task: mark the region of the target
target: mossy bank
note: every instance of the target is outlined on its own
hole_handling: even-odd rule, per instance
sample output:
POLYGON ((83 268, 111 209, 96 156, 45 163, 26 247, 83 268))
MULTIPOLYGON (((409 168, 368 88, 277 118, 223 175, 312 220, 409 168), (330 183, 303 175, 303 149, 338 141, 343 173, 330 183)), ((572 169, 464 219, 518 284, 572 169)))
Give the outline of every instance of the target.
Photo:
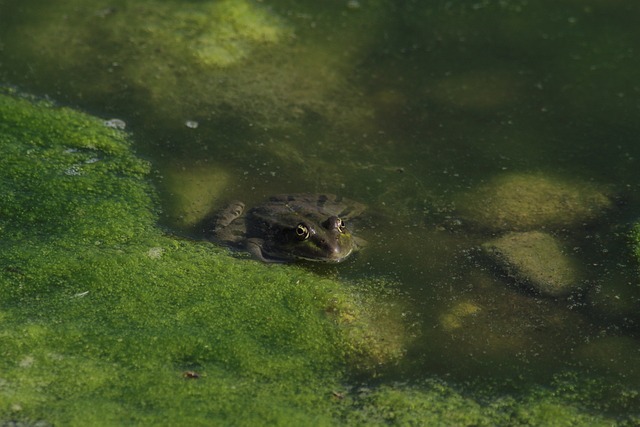
POLYGON ((399 361, 406 343, 394 307, 378 304, 351 285, 317 276, 297 267, 264 265, 250 260, 234 258, 209 243, 183 240, 168 235, 155 225, 158 211, 154 189, 145 181, 150 165, 133 154, 126 134, 108 126, 102 120, 6 91, 0 94, 0 410, 0 421, 45 425, 209 425, 213 423, 303 425, 423 423, 490 425, 515 420, 520 423, 543 422, 548 407, 561 422, 602 423, 604 418, 586 414, 573 400, 542 392, 526 397, 523 401, 495 399, 488 409, 445 384, 430 381, 414 386, 388 384, 378 389, 351 386, 350 373, 373 375, 384 365, 399 361))

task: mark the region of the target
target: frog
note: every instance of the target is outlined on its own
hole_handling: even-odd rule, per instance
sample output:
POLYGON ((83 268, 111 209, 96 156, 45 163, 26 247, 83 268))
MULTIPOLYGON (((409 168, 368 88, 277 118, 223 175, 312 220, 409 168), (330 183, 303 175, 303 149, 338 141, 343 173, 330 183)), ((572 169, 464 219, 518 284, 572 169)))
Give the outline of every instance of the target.
POLYGON ((346 222, 361 215, 365 208, 363 204, 331 194, 295 193, 271 196, 263 203, 248 210, 242 201, 234 201, 212 216, 207 227, 207 236, 209 240, 222 243, 249 252, 255 259, 270 263, 287 263, 301 260, 330 263, 340 263, 362 248, 366 242, 352 233, 346 222))

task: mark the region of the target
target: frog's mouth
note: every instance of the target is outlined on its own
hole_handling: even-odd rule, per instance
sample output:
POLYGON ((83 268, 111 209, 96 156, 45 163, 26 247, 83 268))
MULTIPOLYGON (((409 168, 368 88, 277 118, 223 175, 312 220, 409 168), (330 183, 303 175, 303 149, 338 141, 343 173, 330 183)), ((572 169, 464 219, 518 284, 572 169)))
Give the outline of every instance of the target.
POLYGON ((302 255, 296 255, 296 259, 298 259, 312 262, 329 263, 341 263, 352 255, 354 251, 352 248, 347 251, 336 251, 328 255, 319 256, 315 257, 302 255))
POLYGON ((294 262, 299 260, 317 263, 330 263, 334 264, 341 263, 353 254, 354 251, 352 247, 349 251, 336 251, 327 255, 322 255, 314 256, 295 253, 277 252, 268 252, 264 253, 266 259, 272 262, 280 262, 285 263, 290 262, 294 262))

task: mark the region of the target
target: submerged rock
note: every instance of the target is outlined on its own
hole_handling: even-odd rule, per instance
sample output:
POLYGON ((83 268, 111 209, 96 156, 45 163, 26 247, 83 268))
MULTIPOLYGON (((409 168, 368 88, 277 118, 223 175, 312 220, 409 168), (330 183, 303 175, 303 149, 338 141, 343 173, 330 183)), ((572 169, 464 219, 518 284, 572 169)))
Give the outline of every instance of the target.
POLYGON ((483 250, 517 282, 530 285, 534 289, 541 294, 554 297, 561 297, 569 294, 580 287, 580 274, 578 265, 574 259, 568 255, 560 242, 554 237, 546 233, 535 231, 530 232, 513 232, 482 245, 483 250))
POLYGON ((462 328, 468 319, 478 315, 482 311, 482 307, 473 301, 463 301, 456 304, 447 312, 440 315, 439 319, 441 328, 448 332, 452 332, 462 328))
POLYGON ((207 164, 180 168, 170 168, 166 174, 163 184, 169 194, 165 204, 170 223, 180 229, 189 229, 202 220, 213 208, 217 200, 230 181, 229 175, 221 165, 207 164))
POLYGON ((471 192, 461 195, 456 201, 457 208, 463 218, 485 228, 496 231, 525 231, 546 228, 574 227, 593 221, 602 215, 608 209, 612 207, 612 200, 600 186, 585 182, 573 181, 537 173, 514 173, 496 177, 485 185, 471 192))

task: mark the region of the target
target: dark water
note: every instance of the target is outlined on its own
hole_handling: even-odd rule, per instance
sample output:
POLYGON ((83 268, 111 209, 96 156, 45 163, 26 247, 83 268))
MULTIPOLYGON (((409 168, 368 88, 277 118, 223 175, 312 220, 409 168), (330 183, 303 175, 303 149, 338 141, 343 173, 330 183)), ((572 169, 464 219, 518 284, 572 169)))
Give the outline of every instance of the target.
POLYGON ((20 2, 0 2, 0 82, 106 117, 124 119, 136 142, 136 150, 154 164, 153 178, 164 200, 163 225, 174 233, 199 237, 180 209, 182 186, 191 181, 192 200, 210 198, 216 207, 233 198, 255 203, 276 192, 334 192, 368 204, 370 213, 360 223, 360 232, 370 244, 357 258, 339 267, 309 266, 321 274, 334 274, 349 279, 384 278, 392 282, 407 308, 405 316, 416 339, 401 366, 392 368, 387 377, 402 380, 437 377, 510 391, 531 384, 549 385, 557 375, 570 371, 588 377, 606 376, 614 385, 636 388, 640 347, 637 320, 614 310, 595 310, 589 304, 589 289, 614 281, 637 287, 636 265, 630 253, 627 231, 639 213, 640 31, 637 25, 640 5, 633 1, 491 1, 309 2, 266 1, 248 4, 277 19, 264 25, 283 28, 280 42, 270 43, 264 32, 257 47, 235 46, 247 55, 230 55, 233 65, 208 64, 160 30, 175 9, 198 15, 199 2, 49 2, 29 0, 20 2), (557 232, 578 248, 587 274, 587 290, 564 300, 542 298, 520 289, 478 255, 476 248, 492 234, 457 222, 454 197, 505 172, 541 172, 609 186, 617 207, 594 225, 557 232))

